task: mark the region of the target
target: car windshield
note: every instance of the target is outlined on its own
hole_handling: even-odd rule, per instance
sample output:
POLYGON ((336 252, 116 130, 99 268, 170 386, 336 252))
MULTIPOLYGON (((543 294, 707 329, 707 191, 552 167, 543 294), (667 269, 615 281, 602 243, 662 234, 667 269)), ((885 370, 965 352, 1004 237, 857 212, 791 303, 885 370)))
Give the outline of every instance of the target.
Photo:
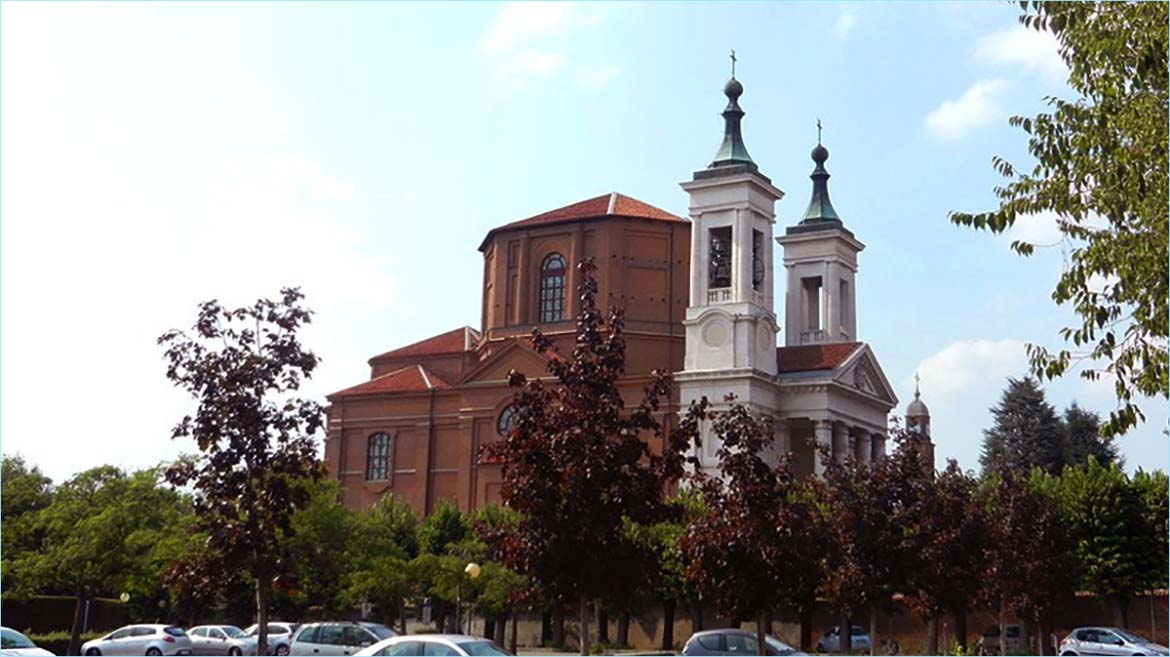
POLYGON ((365 624, 364 627, 372 632, 381 640, 387 639, 397 635, 394 631, 384 625, 370 623, 372 624, 365 624))
POLYGON ((228 637, 235 638, 243 638, 247 636, 240 628, 233 626, 220 626, 220 628, 228 637))
POLYGON ((790 655, 795 651, 792 647, 785 644, 772 636, 766 636, 765 641, 767 645, 781 655, 790 655))
POLYGON ((491 641, 485 640, 479 641, 457 642, 457 646, 463 650, 467 655, 474 657, 509 656, 513 654, 504 650, 491 641))
POLYGON ((1110 630, 1115 633, 1127 641, 1133 643, 1147 643, 1147 640, 1139 636, 1119 628, 1114 628, 1110 630))
POLYGON ((244 630, 244 633, 249 636, 255 636, 258 631, 258 625, 251 625, 244 630))
POLYGON ((22 634, 14 630, 5 628, 0 631, 0 647, 8 649, 36 648, 35 644, 22 634))
POLYGON ((163 630, 166 634, 177 637, 182 637, 186 636, 186 635, 183 629, 179 627, 171 626, 173 627, 167 627, 163 630))

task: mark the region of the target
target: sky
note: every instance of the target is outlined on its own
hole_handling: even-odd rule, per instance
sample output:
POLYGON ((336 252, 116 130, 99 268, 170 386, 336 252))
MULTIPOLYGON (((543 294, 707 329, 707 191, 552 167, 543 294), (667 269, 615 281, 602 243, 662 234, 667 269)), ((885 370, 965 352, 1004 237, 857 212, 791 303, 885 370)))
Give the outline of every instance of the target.
MULTIPOLYGON (((1059 239, 1051 216, 1034 216, 1000 237, 951 225, 946 214, 994 207, 993 155, 1027 167, 1026 137, 1006 119, 1043 110, 1045 95, 1071 96, 1052 37, 1020 27, 1011 3, 619 3, 615 4, 129 3, 0 3, 0 450, 24 456, 57 482, 94 465, 146 468, 194 448, 169 433, 194 402, 168 384, 158 335, 193 323, 198 302, 212 298, 239 305, 299 284, 317 315, 304 337, 324 362, 304 393, 317 398, 369 378, 368 357, 479 320, 482 255, 475 249, 489 228, 615 190, 684 216, 688 197, 677 185, 709 163, 720 141, 729 49, 735 48, 746 144, 757 164, 787 196, 777 204, 777 234, 798 220, 808 200, 816 119, 823 122, 834 207, 863 243, 856 290, 859 338, 871 344, 905 408, 919 372, 938 454, 975 470, 985 428, 1008 377, 1027 373, 1026 343, 1061 347, 1057 331, 1076 319, 1049 298, 1066 256, 1056 245, 1023 259, 1008 248, 1013 238, 1054 245, 1059 239)), ((1145 401, 1146 423, 1119 440, 1129 470, 1167 467, 1166 402, 1145 401)), ((1116 407, 1110 384, 1071 377, 1045 385, 1049 400, 1060 410, 1072 401, 1103 414, 1116 407)))

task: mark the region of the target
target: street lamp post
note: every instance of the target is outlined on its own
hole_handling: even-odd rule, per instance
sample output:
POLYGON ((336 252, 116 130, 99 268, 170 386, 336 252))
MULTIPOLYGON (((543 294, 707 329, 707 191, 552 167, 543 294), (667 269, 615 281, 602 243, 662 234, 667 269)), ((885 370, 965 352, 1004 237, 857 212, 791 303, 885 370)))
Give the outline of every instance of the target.
MULTIPOLYGON (((464 631, 462 620, 461 607, 461 589, 462 577, 457 580, 457 594, 456 625, 460 633, 464 631)), ((468 563, 463 572, 471 580, 478 578, 481 572, 481 567, 473 562, 468 563)), ((470 633, 470 614, 468 614, 467 633, 470 633)))

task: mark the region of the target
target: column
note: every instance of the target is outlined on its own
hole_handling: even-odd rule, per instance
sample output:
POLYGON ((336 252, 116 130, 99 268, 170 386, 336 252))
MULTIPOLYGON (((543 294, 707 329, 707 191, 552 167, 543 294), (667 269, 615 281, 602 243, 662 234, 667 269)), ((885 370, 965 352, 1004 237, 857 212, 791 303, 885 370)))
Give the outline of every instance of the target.
POLYGON ((879 433, 873 433, 872 435, 874 455, 875 460, 886 455, 886 435, 879 433))
POLYGON ((747 302, 751 300, 751 269, 752 265, 751 248, 751 230, 748 217, 750 213, 738 208, 734 210, 733 235, 733 263, 734 271, 733 278, 734 300, 740 302, 747 302))
POLYGON ((707 230, 699 215, 693 218, 691 226, 691 245, 690 274, 691 282, 689 307, 695 307, 706 305, 706 291, 705 278, 708 261, 705 255, 704 235, 707 230))
POLYGON ((850 453, 849 448, 849 439, 847 427, 842 423, 835 423, 833 426, 833 441, 834 457, 837 463, 841 464, 845 463, 847 457, 850 453))
POLYGON ((857 429, 860 455, 860 460, 867 466, 872 464, 875 459, 874 448, 874 442, 872 434, 860 428, 857 429))
POLYGON ((814 427, 814 474, 819 477, 823 477, 826 467, 826 458, 831 458, 833 444, 832 442, 833 438, 832 434, 833 428, 832 422, 828 420, 816 420, 814 427), (829 450, 829 455, 822 454, 822 448, 829 450))

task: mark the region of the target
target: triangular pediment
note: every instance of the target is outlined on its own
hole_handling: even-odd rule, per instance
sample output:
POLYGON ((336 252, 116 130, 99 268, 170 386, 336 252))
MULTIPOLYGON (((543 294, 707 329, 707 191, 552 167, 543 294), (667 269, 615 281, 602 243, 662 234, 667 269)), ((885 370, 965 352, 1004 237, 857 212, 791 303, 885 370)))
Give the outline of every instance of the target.
POLYGON ((867 344, 863 346, 837 367, 833 377, 834 381, 856 390, 868 396, 876 398, 887 403, 892 407, 897 405, 897 398, 895 393, 872 351, 867 344))
POLYGON ((514 369, 523 373, 530 379, 547 375, 548 357, 544 356, 519 340, 513 340, 491 355, 460 381, 461 385, 472 383, 506 381, 510 372, 514 369))

